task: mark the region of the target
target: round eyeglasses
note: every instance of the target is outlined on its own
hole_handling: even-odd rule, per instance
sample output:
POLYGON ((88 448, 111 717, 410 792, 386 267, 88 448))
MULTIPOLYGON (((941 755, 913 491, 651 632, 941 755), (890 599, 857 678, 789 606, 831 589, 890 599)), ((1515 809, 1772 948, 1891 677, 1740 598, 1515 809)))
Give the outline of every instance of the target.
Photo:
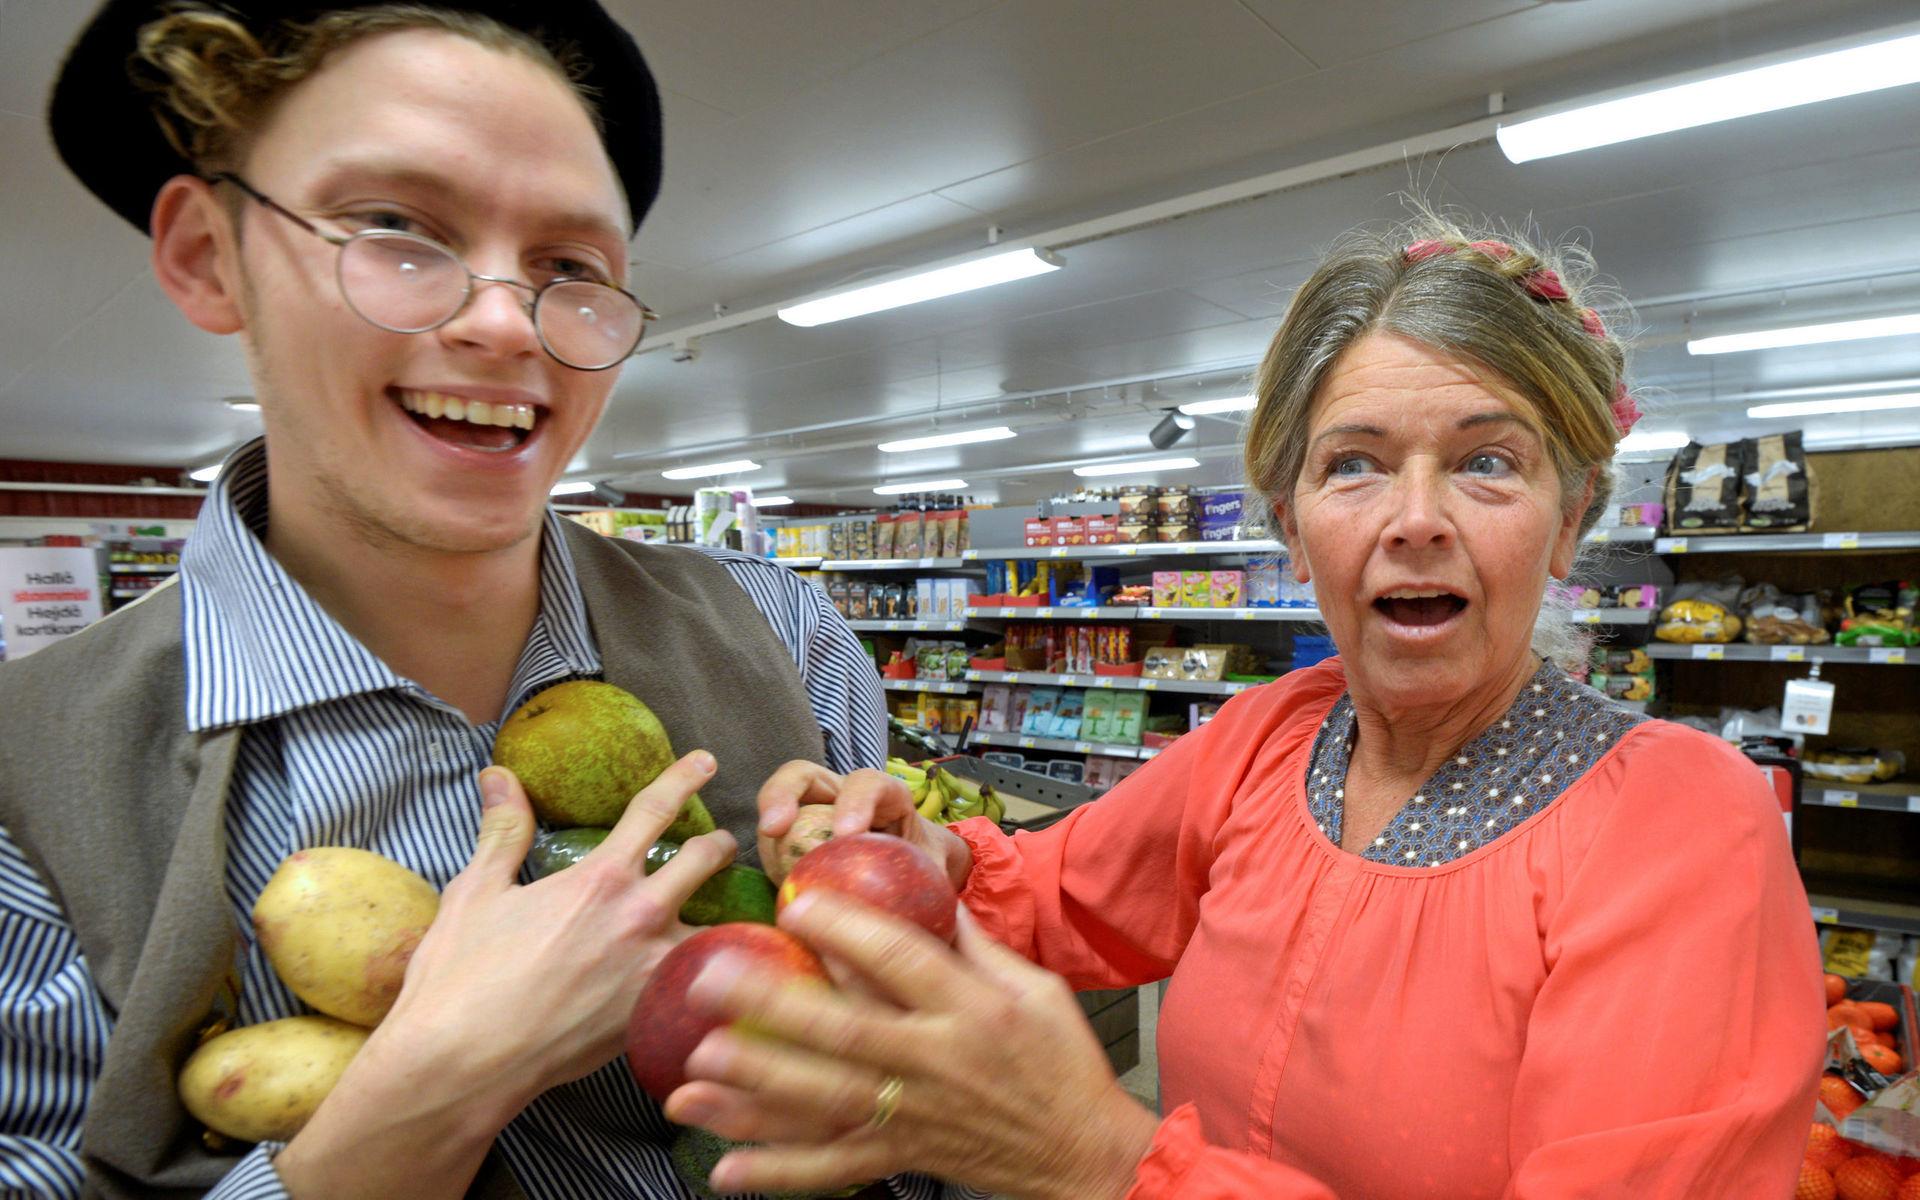
POLYGON ((407 334, 427 332, 449 323, 464 309, 480 282, 496 283, 529 293, 524 304, 543 350, 561 364, 587 372, 615 367, 638 349, 646 322, 657 316, 627 291, 601 281, 558 276, 536 285, 509 278, 475 273, 449 248, 429 238, 401 231, 370 229, 347 235, 330 234, 264 195, 236 175, 224 172, 213 175, 212 181, 229 183, 257 202, 338 248, 336 281, 343 298, 355 314, 380 329, 407 334))

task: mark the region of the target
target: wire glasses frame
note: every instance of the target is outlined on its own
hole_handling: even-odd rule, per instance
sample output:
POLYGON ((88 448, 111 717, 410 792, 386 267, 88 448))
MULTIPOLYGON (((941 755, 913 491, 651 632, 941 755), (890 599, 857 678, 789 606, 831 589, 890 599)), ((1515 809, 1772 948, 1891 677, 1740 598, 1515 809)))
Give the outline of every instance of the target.
POLYGON ((614 368, 638 349, 646 323, 658 316, 624 288, 594 280, 558 276, 538 286, 511 278, 474 273, 452 249, 426 236, 394 230, 368 229, 349 235, 331 234, 265 195, 232 172, 218 172, 209 181, 229 183, 256 202, 338 249, 335 277, 343 299, 364 321, 393 333, 423 333, 442 327, 463 311, 480 282, 498 283, 530 294, 522 303, 544 352, 565 366, 585 372, 614 368))

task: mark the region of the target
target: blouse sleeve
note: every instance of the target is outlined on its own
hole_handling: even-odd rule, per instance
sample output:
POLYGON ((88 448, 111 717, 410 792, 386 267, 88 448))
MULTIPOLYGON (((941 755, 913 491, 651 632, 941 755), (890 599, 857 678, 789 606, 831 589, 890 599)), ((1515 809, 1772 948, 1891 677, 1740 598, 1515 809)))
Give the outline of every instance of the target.
POLYGON ((1567 865, 1542 935, 1548 976, 1536 1000, 1512 1100, 1512 1177, 1506 1195, 1517 1200, 1633 1195, 1784 1196, 1802 1156, 1823 1054, 1823 997, 1816 939, 1777 803, 1751 763, 1719 740, 1662 723, 1636 730, 1613 755, 1618 784, 1582 858, 1567 865))
POLYGON ((1136 1181, 1124 1200, 1335 1200, 1335 1194, 1323 1184, 1295 1168, 1250 1154, 1222 1149, 1206 1144, 1195 1105, 1187 1104, 1165 1117, 1136 1171, 1136 1181))
POLYGON ((1167 977, 1193 933, 1223 827, 1231 815, 1241 781, 1270 768, 1292 742, 1311 731, 1344 684, 1337 670, 1314 668, 1235 697, 1200 729, 1185 735, 1097 801, 1084 805, 1047 829, 1008 836, 979 817, 952 827, 973 851, 974 864, 961 898, 988 934, 1062 977, 1078 990, 1131 986, 1167 977))

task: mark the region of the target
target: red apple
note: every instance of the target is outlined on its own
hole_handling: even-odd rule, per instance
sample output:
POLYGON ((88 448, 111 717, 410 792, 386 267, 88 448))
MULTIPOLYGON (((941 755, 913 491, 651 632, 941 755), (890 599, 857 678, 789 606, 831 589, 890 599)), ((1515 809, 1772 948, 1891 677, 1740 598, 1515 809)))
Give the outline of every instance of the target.
POLYGON ((816 888, 834 892, 916 923, 950 945, 957 930, 956 894, 946 874, 929 856, 904 840, 888 834, 869 832, 830 840, 809 851, 794 863, 778 893, 777 910, 782 910, 804 892, 816 888))
POLYGON ((687 1080, 684 1063, 709 1032, 727 1023, 693 1007, 687 999, 687 990, 709 961, 722 951, 750 959, 753 971, 791 980, 813 980, 831 987, 826 969, 818 956, 799 939, 768 925, 740 922, 713 926, 692 935, 664 956, 640 994, 626 1034, 626 1058, 636 1081, 660 1103, 687 1080))

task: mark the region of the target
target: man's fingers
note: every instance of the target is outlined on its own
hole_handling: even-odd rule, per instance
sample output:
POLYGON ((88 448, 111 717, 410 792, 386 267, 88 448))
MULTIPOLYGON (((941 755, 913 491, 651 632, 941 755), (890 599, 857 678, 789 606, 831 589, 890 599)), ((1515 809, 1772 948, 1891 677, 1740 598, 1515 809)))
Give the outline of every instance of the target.
POLYGON ((491 766, 480 772, 479 781, 483 810, 474 854, 464 873, 500 887, 513 883, 530 848, 535 832, 535 823, 530 805, 516 776, 507 767, 491 766))
POLYGON ((736 841, 728 831, 717 830, 696 837, 683 844, 679 852, 645 881, 645 889, 651 900, 664 905, 667 912, 677 913, 694 891, 734 859, 736 841))
POLYGON ((915 815, 906 785, 900 780, 884 772, 868 768, 850 773, 843 781, 835 805, 833 832, 835 836, 850 836, 878 828, 897 835, 905 817, 915 815))
POLYGON ((618 858, 631 863, 638 870, 646 852, 676 818, 688 799, 713 776, 716 767, 713 756, 703 750, 695 750, 673 763, 633 798, 605 841, 590 856, 618 858))
POLYGON ((762 786, 757 797, 759 815, 758 830, 763 842, 783 836, 790 828, 798 807, 804 804, 833 803, 838 791, 839 777, 822 765, 804 760, 794 760, 783 764, 762 786))
POLYGON ((918 925, 820 889, 807 891, 781 911, 778 925, 802 938, 824 957, 838 959, 851 966, 909 1010, 944 1012, 965 1007, 981 986, 947 948, 918 925))

